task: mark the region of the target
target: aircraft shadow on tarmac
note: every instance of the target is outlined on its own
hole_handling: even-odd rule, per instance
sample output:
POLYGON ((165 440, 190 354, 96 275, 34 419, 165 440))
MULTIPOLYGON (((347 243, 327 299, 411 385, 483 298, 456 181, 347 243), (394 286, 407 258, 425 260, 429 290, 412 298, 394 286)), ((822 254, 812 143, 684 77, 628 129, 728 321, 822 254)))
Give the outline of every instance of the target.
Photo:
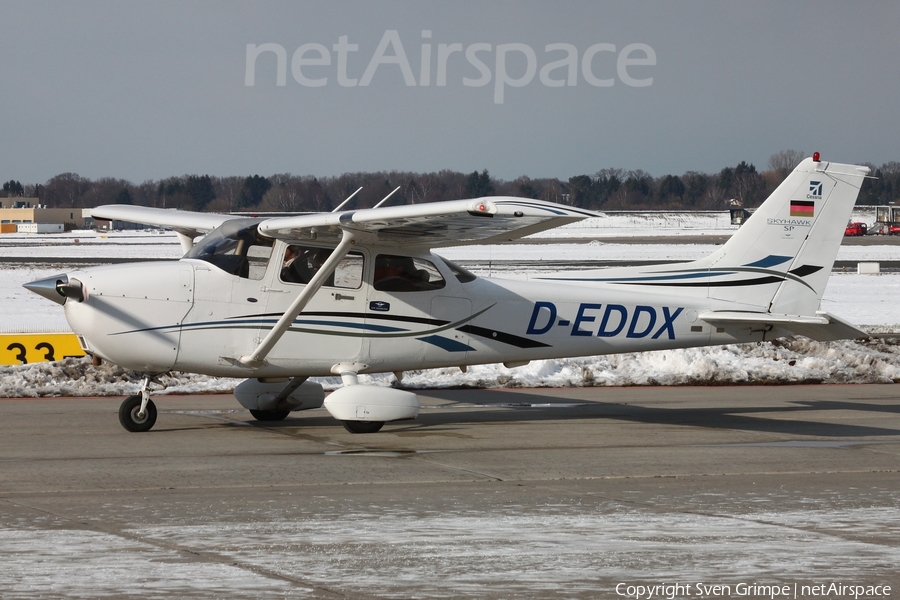
MULTIPOLYGON (((426 395, 450 401, 436 410, 424 409, 415 421, 388 424, 387 432, 443 430, 454 425, 506 422, 588 420, 623 421, 648 424, 762 432, 802 436, 835 437, 847 439, 877 436, 900 436, 900 430, 835 422, 827 414, 842 411, 856 411, 888 413, 900 413, 900 404, 876 404, 863 401, 797 400, 781 406, 736 405, 724 399, 722 407, 674 408, 647 407, 636 404, 608 403, 599 401, 561 400, 558 396, 528 395, 527 402, 509 402, 511 394, 486 390, 479 393, 479 403, 459 402, 453 394, 445 394, 440 391, 428 391, 426 395), (826 414, 822 421, 808 420, 803 417, 813 412, 826 414)), ((316 427, 332 427, 336 424, 333 418, 292 413, 289 418, 281 422, 260 424, 267 428, 299 427, 308 428, 311 434, 316 427)))

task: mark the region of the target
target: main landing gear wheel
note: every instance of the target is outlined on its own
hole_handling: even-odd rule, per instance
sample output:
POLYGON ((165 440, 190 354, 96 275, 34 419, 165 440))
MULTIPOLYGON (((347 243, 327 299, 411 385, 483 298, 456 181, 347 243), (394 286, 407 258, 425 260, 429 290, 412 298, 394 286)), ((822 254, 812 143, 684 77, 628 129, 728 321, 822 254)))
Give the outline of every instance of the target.
POLYGON ((383 427, 384 422, 374 421, 355 421, 345 420, 341 422, 348 431, 355 434, 376 433, 383 427))
POLYGON ((250 409, 249 412, 257 421, 280 421, 285 419, 289 415, 290 411, 288 410, 264 410, 250 409))
POLYGON ((145 432, 150 430, 154 425, 157 419, 157 410, 152 400, 148 401, 143 417, 138 417, 142 401, 142 396, 139 394, 128 397, 121 405, 119 411, 119 418, 120 422, 125 429, 131 432, 145 432))

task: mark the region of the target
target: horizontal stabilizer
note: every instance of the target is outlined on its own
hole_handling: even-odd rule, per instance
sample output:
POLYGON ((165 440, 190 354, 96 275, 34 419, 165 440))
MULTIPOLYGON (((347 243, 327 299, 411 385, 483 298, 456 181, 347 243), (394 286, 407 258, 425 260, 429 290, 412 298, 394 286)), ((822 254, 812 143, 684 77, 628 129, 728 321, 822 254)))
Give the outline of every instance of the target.
POLYGON ((843 339, 869 338, 869 333, 842 319, 823 311, 817 311, 815 316, 799 316, 762 313, 726 311, 700 313, 699 318, 714 326, 747 325, 768 326, 785 330, 797 335, 801 335, 817 341, 833 341, 843 339))

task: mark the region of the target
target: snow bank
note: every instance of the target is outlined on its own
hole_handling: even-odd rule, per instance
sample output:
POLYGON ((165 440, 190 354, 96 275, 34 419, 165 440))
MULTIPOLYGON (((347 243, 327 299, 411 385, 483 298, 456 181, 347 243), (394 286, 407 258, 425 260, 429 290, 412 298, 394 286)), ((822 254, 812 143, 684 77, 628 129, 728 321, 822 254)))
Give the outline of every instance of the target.
MULTIPOLYGON (((48 363, 37 363, 25 365, 0 367, 0 397, 15 398, 73 396, 107 396, 136 394, 139 390, 140 374, 105 362, 99 367, 93 366, 89 356, 48 363)), ((229 393, 239 380, 178 373, 160 377, 160 382, 166 386, 165 393, 229 393)))
MULTIPOLYGON (((416 389, 433 389, 463 387, 489 388, 637 386, 642 385, 752 385, 820 383, 900 383, 900 340, 894 339, 821 343, 802 338, 776 340, 772 342, 591 357, 535 361, 523 367, 508 369, 499 365, 475 365, 463 374, 457 367, 407 372, 401 384, 390 374, 360 376, 360 383, 416 389)), ((41 397, 130 395, 138 392, 139 374, 107 364, 95 368, 88 358, 71 358, 64 361, 0 368, 0 397, 41 397)), ((179 373, 160 378, 168 394, 229 393, 240 380, 179 373)), ((315 378, 330 391, 341 386, 340 378, 315 378)))
POLYGON ((407 374, 402 383, 404 387, 415 388, 455 387, 462 386, 493 388, 514 387, 579 387, 657 385, 724 385, 745 384, 752 385, 818 383, 883 383, 900 382, 900 340, 846 341, 823 343, 800 338, 762 343, 610 355, 606 356, 536 361, 524 367, 509 369, 494 365, 471 367, 465 375, 457 369, 436 369, 407 374))

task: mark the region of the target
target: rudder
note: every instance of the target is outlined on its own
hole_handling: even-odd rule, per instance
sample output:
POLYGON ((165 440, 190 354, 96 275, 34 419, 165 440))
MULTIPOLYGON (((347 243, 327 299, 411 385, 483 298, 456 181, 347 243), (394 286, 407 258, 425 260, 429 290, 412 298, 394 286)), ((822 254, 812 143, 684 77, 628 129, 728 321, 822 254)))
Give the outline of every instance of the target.
POLYGON ((758 311, 789 315, 814 315, 817 310, 860 188, 868 169, 860 166, 821 162, 808 158, 801 162, 721 249, 705 259, 692 263, 693 267, 710 269, 709 298, 730 303, 732 309, 758 311))

